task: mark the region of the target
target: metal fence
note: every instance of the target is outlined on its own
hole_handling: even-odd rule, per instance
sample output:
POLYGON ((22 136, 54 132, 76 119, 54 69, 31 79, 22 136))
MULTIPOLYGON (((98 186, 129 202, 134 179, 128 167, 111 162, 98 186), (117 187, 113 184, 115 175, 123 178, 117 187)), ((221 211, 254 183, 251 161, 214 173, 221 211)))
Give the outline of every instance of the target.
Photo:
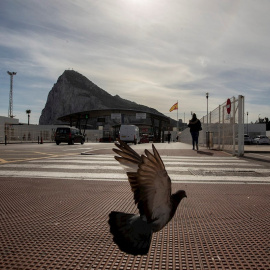
POLYGON ((0 129, 4 131, 3 132, 0 137, 0 143, 4 143, 6 140, 6 143, 33 142, 54 142, 55 126, 46 126, 24 125, 20 125, 6 124, 0 129))
MULTIPOLYGON (((200 146, 205 146, 212 149, 223 150, 230 152, 234 155, 241 156, 244 154, 244 96, 239 95, 238 98, 233 97, 229 99, 231 102, 225 102, 212 111, 207 115, 200 119, 202 126, 202 131, 200 131, 199 142, 200 146), (228 106, 231 106, 230 114, 228 114, 228 106)), ((192 143, 190 132, 188 127, 181 134, 181 142, 188 143, 192 143)))
MULTIPOLYGON (((23 143, 54 142, 55 140, 55 132, 58 126, 56 125, 28 125, 8 124, 0 125, 0 143, 23 143)), ((103 130, 85 130, 85 136, 86 142, 98 142, 103 136, 103 130)))

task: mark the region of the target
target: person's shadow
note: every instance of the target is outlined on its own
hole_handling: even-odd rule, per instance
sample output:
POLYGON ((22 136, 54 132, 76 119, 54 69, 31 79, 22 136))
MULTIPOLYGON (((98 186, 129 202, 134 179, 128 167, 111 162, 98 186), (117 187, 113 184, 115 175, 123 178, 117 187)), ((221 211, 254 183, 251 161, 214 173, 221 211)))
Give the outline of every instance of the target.
POLYGON ((198 150, 197 153, 200 154, 209 156, 213 156, 213 153, 209 152, 202 151, 198 150))

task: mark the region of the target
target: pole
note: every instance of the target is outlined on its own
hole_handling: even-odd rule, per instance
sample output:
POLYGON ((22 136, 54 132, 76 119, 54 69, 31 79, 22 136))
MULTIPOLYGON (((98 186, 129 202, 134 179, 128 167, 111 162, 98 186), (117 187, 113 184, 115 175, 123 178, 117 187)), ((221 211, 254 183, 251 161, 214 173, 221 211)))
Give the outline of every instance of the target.
POLYGON ((238 156, 243 156, 244 154, 244 96, 240 95, 238 97, 238 156))
POLYGON ((209 93, 206 93, 207 103, 207 133, 208 131, 208 101, 209 93))
POLYGON ((210 142, 209 138, 210 140, 209 136, 208 121, 208 100, 209 94, 207 91, 206 95, 207 103, 207 123, 206 138, 206 147, 209 148, 210 148, 210 142))
POLYGON ((247 114, 247 136, 249 132, 248 131, 248 111, 247 114))
POLYGON ((8 117, 12 118, 14 117, 13 114, 13 76, 16 75, 17 72, 13 72, 7 71, 8 75, 10 75, 10 87, 9 100, 9 104, 8 117))
POLYGON ((177 101, 177 131, 179 131, 179 125, 178 112, 178 99, 177 101))

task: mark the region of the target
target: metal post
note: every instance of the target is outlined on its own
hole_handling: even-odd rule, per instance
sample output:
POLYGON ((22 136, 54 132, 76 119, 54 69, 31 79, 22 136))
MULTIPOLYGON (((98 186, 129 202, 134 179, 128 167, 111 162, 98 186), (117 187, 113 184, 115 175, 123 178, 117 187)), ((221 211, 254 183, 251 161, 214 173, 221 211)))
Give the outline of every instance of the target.
POLYGON ((239 95, 238 98, 238 156, 243 156, 244 154, 244 96, 239 95))
POLYGON ((13 72, 7 71, 8 75, 10 75, 10 86, 9 101, 9 106, 8 117, 12 118, 14 117, 13 114, 13 76, 16 75, 17 72, 13 72))
POLYGON ((221 105, 219 105, 219 114, 218 129, 218 150, 220 150, 220 145, 221 133, 220 129, 221 123, 220 124, 221 120, 221 105))
POLYGON ((209 94, 207 91, 206 95, 207 103, 207 123, 206 138, 206 147, 209 147, 209 135, 208 120, 208 100, 209 94))
MULTIPOLYGON (((235 123, 236 115, 236 108, 235 104, 236 102, 235 97, 233 97, 232 108, 233 114, 232 133, 233 133, 232 137, 233 151, 233 155, 235 155, 235 143, 236 145, 235 138, 236 138, 235 125, 236 121, 235 123)), ((239 105, 239 99, 238 101, 238 107, 239 105)), ((239 138, 239 133, 238 136, 239 138)))
POLYGON ((248 111, 247 114, 247 136, 249 134, 248 129, 248 111))
POLYGON ((209 94, 207 91, 206 95, 207 101, 207 133, 208 131, 208 100, 209 94))

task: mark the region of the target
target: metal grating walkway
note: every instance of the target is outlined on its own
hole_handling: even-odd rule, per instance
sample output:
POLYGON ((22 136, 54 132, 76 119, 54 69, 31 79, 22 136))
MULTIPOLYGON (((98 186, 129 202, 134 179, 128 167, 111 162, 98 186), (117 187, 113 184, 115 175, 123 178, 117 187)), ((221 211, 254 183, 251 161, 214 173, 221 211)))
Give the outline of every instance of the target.
POLYGON ((154 234, 149 255, 136 257, 121 253, 113 242, 107 222, 109 212, 113 210, 132 212, 137 211, 134 205, 131 191, 128 182, 116 182, 40 179, 0 178, 0 269, 30 269, 143 269, 257 269, 270 269, 269 260, 269 231, 270 217, 269 213, 270 197, 270 185, 198 184, 173 184, 173 189, 186 189, 188 197, 181 204, 172 222, 159 233, 154 234))

